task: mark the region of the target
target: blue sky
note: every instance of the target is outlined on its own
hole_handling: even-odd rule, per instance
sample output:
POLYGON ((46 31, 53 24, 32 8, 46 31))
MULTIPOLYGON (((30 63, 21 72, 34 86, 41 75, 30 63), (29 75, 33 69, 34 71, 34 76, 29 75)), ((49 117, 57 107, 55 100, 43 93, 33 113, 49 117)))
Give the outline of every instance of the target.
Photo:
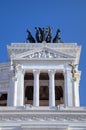
POLYGON ((82 46, 82 48, 80 60, 79 70, 83 71, 82 72, 80 84, 80 89, 79 87, 80 93, 80 98, 81 106, 86 106, 86 82, 85 84, 86 78, 86 0, 0 0, 0 63, 8 61, 7 54, 6 46, 12 42, 24 42, 26 38, 27 35, 26 30, 28 28, 30 29, 33 35, 34 35, 35 31, 34 27, 38 26, 43 27, 52 26, 53 28, 53 36, 58 28, 60 28, 61 32, 61 36, 64 42, 72 43, 73 42, 77 43, 82 46))

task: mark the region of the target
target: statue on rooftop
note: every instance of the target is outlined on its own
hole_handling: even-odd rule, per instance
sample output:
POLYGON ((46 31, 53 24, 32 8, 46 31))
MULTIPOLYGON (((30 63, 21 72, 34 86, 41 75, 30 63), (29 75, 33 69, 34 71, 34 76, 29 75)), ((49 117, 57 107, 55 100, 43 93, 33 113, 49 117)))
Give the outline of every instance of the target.
POLYGON ((36 39, 38 43, 41 43, 42 41, 42 32, 40 31, 42 31, 40 27, 35 27, 36 31, 36 39))
POLYGON ((39 44, 40 41, 40 43, 44 41, 46 41, 46 37, 48 32, 50 31, 48 30, 50 29, 46 28, 35 27, 36 31, 36 39, 39 44))
POLYGON ((28 39, 30 43, 35 43, 35 40, 32 35, 30 31, 29 30, 28 28, 27 31, 28 35, 26 40, 28 41, 28 39))
POLYGON ((46 41, 46 36, 48 32, 48 28, 42 28, 42 41, 46 41))
POLYGON ((61 38, 59 34, 60 33, 60 29, 57 29, 56 35, 55 36, 53 40, 53 43, 58 43, 58 42, 61 38))
POLYGON ((49 43, 51 43, 52 35, 52 28, 50 27, 48 27, 48 34, 46 38, 46 42, 49 43))
POLYGON ((54 43, 58 43, 59 42, 63 43, 61 40, 60 33, 60 29, 57 29, 57 31, 55 37, 54 36, 53 41, 52 38, 52 27, 50 27, 50 26, 46 28, 42 27, 44 28, 36 27, 35 28, 36 32, 35 37, 36 38, 35 40, 31 33, 29 29, 27 29, 27 31, 28 35, 26 39, 28 43, 28 41, 31 43, 36 43, 34 42, 40 43, 44 42, 43 41, 47 43, 51 43, 51 39, 52 41, 54 43))

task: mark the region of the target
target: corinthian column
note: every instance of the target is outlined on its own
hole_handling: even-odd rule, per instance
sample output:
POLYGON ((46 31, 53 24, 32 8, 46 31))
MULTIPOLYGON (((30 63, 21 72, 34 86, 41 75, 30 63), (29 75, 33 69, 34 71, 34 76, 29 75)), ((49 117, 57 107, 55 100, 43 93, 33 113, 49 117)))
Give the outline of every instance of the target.
POLYGON ((33 102, 34 107, 35 106, 39 106, 39 70, 33 70, 34 76, 34 89, 33 102))
POLYGON ((55 81, 54 77, 55 71, 54 70, 50 70, 48 71, 49 75, 49 106, 51 107, 55 106, 55 81))

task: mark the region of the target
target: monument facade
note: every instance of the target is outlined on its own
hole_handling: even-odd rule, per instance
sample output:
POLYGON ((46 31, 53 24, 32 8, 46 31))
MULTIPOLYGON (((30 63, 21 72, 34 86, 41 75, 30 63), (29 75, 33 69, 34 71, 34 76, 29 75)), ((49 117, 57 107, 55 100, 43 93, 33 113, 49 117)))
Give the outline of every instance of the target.
MULTIPOLYGON (((37 43, 13 43, 7 46, 9 61, 8 63, 1 63, 0 66, 0 130, 38 130, 42 129, 49 130, 86 130, 86 108, 80 107, 79 90, 79 85, 81 73, 78 69, 79 62, 81 50, 81 46, 77 45, 77 43, 55 43, 59 40, 61 40, 59 33, 60 31, 58 30, 52 44, 51 37, 51 28, 46 29, 35 28, 38 32, 40 29, 40 37, 36 33, 37 43), (39 42, 37 41, 41 41, 41 43, 39 42), (41 32, 42 29, 42 34, 41 32)), ((32 36, 29 30, 26 31, 29 33, 27 40, 36 42, 32 36)))

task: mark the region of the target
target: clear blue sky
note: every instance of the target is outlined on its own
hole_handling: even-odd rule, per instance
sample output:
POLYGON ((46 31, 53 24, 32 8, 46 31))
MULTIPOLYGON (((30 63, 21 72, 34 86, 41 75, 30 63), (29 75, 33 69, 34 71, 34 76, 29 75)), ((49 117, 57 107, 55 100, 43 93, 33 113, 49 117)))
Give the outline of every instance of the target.
POLYGON ((80 86, 80 98, 81 106, 86 106, 86 0, 0 0, 0 62, 6 62, 8 61, 7 57, 7 53, 6 46, 12 42, 24 42, 26 38, 27 35, 26 30, 27 28, 31 29, 33 36, 35 31, 34 27, 38 26, 43 27, 52 26, 53 28, 53 33, 54 35, 58 27, 59 28, 61 29, 61 36, 64 42, 72 43, 77 42, 79 46, 80 44, 82 47, 82 48, 80 60, 79 70, 83 71, 82 72, 80 86))

